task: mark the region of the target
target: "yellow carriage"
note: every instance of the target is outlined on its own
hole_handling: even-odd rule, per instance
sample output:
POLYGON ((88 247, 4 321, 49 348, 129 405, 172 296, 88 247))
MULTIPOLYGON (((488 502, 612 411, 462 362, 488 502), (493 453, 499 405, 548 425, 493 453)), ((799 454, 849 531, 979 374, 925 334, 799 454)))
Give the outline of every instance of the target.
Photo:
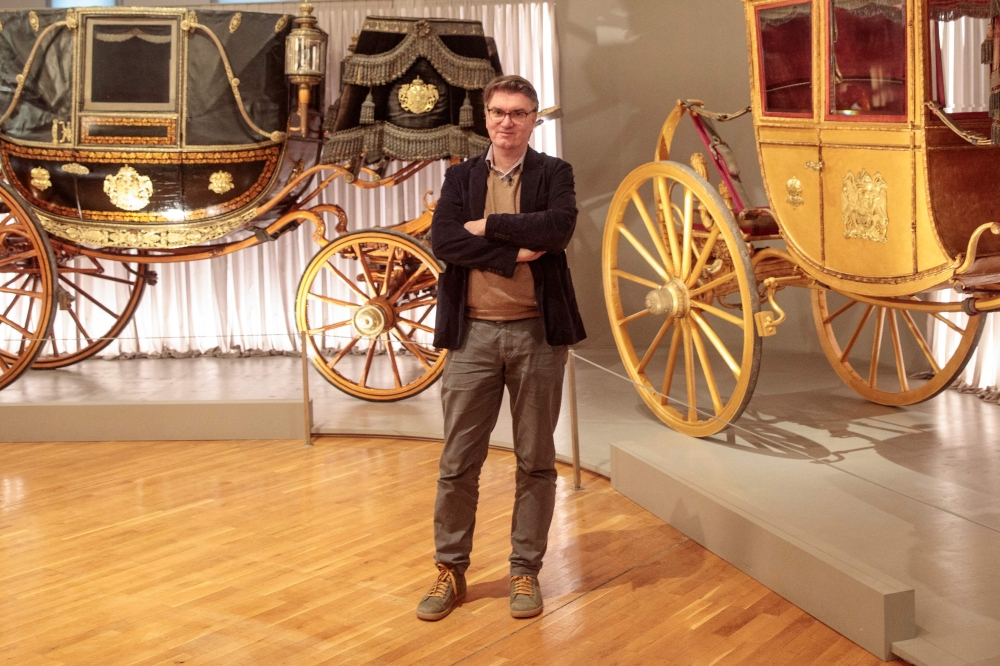
POLYGON ((752 104, 739 114, 712 114, 698 101, 680 101, 663 126, 652 162, 633 170, 620 185, 611 204, 604 233, 602 270, 608 314, 620 355, 644 402, 668 425, 689 435, 706 436, 720 431, 740 416, 753 394, 760 363, 762 337, 772 335, 785 318, 774 295, 787 286, 809 287, 819 340, 836 373, 861 396, 881 404, 902 406, 928 399, 951 385, 974 353, 986 313, 1000 308, 1000 237, 1000 132, 990 127, 1000 115, 1000 74, 996 4, 985 0, 744 0, 750 58, 752 104), (751 207, 733 153, 717 131, 717 125, 751 111, 768 207, 751 207), (942 36, 949 25, 963 21, 981 33, 981 39, 952 54, 975 64, 967 78, 978 91, 980 107, 948 114, 951 70, 943 67, 942 36), (690 167, 670 160, 673 135, 684 115, 691 117, 708 153, 692 155, 690 167), (717 187, 709 182, 709 161, 721 180, 717 187), (939 321, 948 335, 929 335, 939 321))
POLYGON ((433 207, 394 228, 348 232, 345 210, 318 198, 335 179, 363 188, 392 187, 440 159, 458 160, 482 152, 488 143, 480 90, 501 70, 494 46, 477 21, 369 18, 342 66, 347 76, 338 101, 329 111, 322 108, 327 39, 306 3, 298 16, 175 8, 100 8, 0 12, 0 155, 5 183, 0 183, 0 390, 32 367, 57 368, 81 361, 106 347, 125 327, 155 276, 151 264, 209 259, 268 242, 309 222, 319 251, 306 268, 295 301, 296 321, 320 373, 338 388, 368 400, 399 400, 425 389, 441 374, 445 353, 433 347, 433 314, 440 266, 424 242, 433 207), (332 241, 326 236, 329 221, 339 236, 332 241))

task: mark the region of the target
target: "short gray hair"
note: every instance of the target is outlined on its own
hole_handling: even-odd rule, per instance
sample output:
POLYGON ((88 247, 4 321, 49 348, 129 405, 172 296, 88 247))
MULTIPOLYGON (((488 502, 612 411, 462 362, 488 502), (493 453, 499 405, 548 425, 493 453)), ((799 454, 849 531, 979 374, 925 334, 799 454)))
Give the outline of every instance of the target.
POLYGON ((530 100, 533 105, 533 111, 538 111, 539 107, 538 95, 532 84, 526 79, 517 75, 507 75, 497 77, 490 81, 484 89, 483 94, 484 106, 487 106, 495 93, 499 91, 510 93, 520 93, 526 96, 530 100))

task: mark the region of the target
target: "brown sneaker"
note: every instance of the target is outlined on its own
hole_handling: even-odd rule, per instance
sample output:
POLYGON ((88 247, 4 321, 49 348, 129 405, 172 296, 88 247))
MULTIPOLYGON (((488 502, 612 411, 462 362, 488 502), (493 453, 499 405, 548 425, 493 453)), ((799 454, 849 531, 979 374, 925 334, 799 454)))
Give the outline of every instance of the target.
POLYGON ((544 606, 539 584, 537 578, 533 576, 511 576, 511 583, 510 611, 513 618, 529 618, 534 617, 542 613, 544 606))
POLYGON ((464 576, 442 564, 437 563, 439 574, 435 583, 419 604, 416 613, 419 619, 430 621, 435 621, 446 617, 465 596, 466 592, 466 582, 464 576))

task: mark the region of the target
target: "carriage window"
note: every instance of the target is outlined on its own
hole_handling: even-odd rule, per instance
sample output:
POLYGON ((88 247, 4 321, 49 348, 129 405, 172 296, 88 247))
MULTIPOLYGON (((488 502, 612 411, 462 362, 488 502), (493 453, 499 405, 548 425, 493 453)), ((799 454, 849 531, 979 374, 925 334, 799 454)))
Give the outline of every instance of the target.
POLYGON ((905 3, 901 0, 831 0, 831 59, 829 72, 831 93, 831 114, 845 116, 882 116, 905 117, 907 112, 906 77, 907 58, 905 3))
POLYGON ((176 97, 176 22, 171 20, 95 20, 88 21, 85 109, 115 111, 174 111, 176 97))
POLYGON ((803 2, 758 10, 763 96, 762 102, 764 113, 781 114, 812 115, 812 55, 811 51, 812 39, 811 2, 803 2))

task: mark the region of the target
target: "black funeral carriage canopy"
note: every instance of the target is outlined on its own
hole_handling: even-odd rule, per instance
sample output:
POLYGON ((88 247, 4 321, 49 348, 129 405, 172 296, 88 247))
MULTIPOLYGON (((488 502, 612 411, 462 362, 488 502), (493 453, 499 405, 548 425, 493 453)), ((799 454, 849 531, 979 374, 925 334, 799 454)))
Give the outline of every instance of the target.
POLYGON ((341 95, 328 114, 326 129, 330 132, 323 158, 328 162, 352 161, 362 154, 369 164, 389 159, 410 160, 428 160, 449 157, 464 158, 482 153, 489 145, 481 90, 502 71, 494 40, 485 36, 480 22, 460 20, 368 17, 350 55, 341 64, 341 95))

